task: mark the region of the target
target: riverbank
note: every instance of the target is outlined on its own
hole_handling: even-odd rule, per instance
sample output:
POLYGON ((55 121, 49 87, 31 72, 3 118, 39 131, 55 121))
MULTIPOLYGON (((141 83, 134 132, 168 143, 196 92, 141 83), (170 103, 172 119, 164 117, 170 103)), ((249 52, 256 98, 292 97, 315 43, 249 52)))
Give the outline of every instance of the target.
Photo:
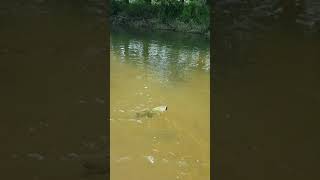
POLYGON ((126 26, 130 28, 148 30, 146 29, 153 30, 162 30, 179 32, 200 34, 204 35, 208 37, 210 36, 210 32, 208 27, 205 25, 200 25, 196 23, 186 23, 178 20, 174 20, 169 23, 170 22, 166 23, 161 22, 161 20, 156 18, 147 19, 143 18, 134 18, 123 16, 113 16, 110 18, 112 26, 126 26))
POLYGON ((112 11, 110 17, 110 22, 112 26, 119 26, 137 29, 150 30, 162 30, 179 32, 200 34, 209 37, 210 33, 209 25, 210 25, 209 11, 208 7, 204 5, 192 4, 184 5, 180 3, 162 4, 146 4, 136 3, 126 4, 115 0, 112 4, 112 11))

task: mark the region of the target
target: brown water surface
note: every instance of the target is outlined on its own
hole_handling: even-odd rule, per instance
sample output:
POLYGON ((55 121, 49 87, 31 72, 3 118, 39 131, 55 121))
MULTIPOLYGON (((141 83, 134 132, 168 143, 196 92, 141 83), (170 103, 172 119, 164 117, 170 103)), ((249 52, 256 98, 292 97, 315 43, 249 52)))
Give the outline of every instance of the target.
POLYGON ((101 21, 104 18, 91 8, 99 9, 97 4, 79 1, 58 2, 50 1, 2 1, 0 11, 0 54, 1 64, 0 68, 1 88, 1 116, 0 139, 1 143, 0 154, 1 163, 0 167, 1 171, 0 179, 69 179, 85 179, 105 178, 103 174, 87 176, 87 170, 79 160, 98 153, 106 154, 106 118, 106 66, 105 42, 106 30, 101 21))
POLYGON ((130 179, 134 180, 161 179, 180 179, 189 180, 193 179, 202 180, 210 178, 210 97, 209 49, 208 41, 200 37, 176 33, 147 33, 115 31, 111 35, 111 110, 111 157, 110 161, 111 167, 111 180, 130 179), (161 105, 168 105, 168 110, 160 115, 156 115, 151 118, 141 118, 136 116, 136 112, 156 107, 161 105))

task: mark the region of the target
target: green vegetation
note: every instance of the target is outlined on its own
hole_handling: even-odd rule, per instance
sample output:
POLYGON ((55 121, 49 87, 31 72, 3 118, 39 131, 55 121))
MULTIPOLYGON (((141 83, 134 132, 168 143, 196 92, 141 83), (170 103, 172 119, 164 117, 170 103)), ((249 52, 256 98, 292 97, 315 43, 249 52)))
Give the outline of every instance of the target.
POLYGON ((154 1, 146 0, 137 0, 130 3, 126 0, 119 1, 113 0, 111 2, 111 21, 113 25, 125 25, 137 28, 159 29, 185 32, 202 33, 208 33, 209 29, 210 20, 209 7, 204 1, 200 0, 192 0, 187 2, 183 1, 171 0, 158 0, 154 1))

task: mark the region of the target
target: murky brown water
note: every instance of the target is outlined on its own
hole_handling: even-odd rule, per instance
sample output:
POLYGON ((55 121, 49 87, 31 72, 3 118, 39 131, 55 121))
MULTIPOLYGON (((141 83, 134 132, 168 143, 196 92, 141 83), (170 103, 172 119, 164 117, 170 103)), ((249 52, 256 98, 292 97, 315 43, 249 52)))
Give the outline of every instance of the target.
MULTIPOLYGON (((59 2, 55 1, 14 1, 1 1, 0 16, 1 101, 0 154, 1 179, 105 179, 104 155, 107 151, 105 145, 108 139, 105 135, 107 125, 106 112, 106 79, 105 30, 100 26, 103 19, 95 17, 103 12, 85 3, 98 1, 59 2), (85 168, 78 159, 85 159, 88 163, 85 168), (79 12, 94 13, 88 16, 79 12)), ((214 104, 214 153, 215 173, 210 175, 224 180, 245 179, 318 179, 319 145, 319 70, 319 34, 307 35, 292 26, 260 34, 260 39, 253 37, 251 32, 227 32, 238 34, 233 43, 233 36, 215 36, 214 50, 216 55, 214 104), (256 39, 248 42, 241 40, 247 38, 256 39)), ((111 59, 112 69, 111 93, 112 115, 111 124, 112 130, 111 175, 114 179, 209 179, 209 123, 209 97, 208 46, 203 41, 188 35, 150 34, 131 34, 127 33, 113 34, 111 59), (151 119, 136 119, 134 111, 163 104, 168 105, 168 111, 151 119), (141 47, 148 47, 149 55, 145 49, 141 51, 141 47)))
MULTIPOLYGON (((28 179, 32 180, 41 179, 89 179, 106 178, 103 174, 95 174, 86 176, 87 170, 78 159, 87 158, 94 161, 100 158, 89 158, 97 153, 106 154, 106 124, 106 80, 107 76, 105 64, 106 64, 105 41, 106 31, 99 16, 87 10, 92 4, 80 2, 28 1, 2 1, 0 11, 1 26, 0 30, 1 88, 1 119, 0 136, 1 144, 0 155, 1 163, 0 167, 1 171, 0 179, 28 179)), ((100 155, 103 161, 108 161, 100 155)))
POLYGON ((314 179, 319 176, 317 170, 319 146, 318 139, 319 116, 318 109, 320 101, 319 88, 319 53, 318 49, 319 35, 305 32, 296 25, 279 25, 269 26, 270 29, 263 32, 254 33, 250 32, 230 32, 229 38, 225 37, 221 28, 217 38, 215 51, 217 55, 215 63, 216 73, 214 83, 214 128, 213 135, 215 178, 219 179, 266 179, 314 179), (246 34, 249 40, 245 40, 246 34))
POLYGON ((190 38, 193 36, 173 33, 144 33, 120 32, 116 31, 111 36, 111 119, 111 157, 110 161, 111 167, 111 180, 130 179, 134 180, 159 179, 190 179, 206 180, 210 178, 210 96, 209 50, 208 41, 198 37, 190 38), (151 108, 166 104, 169 110, 151 118, 137 118, 135 113, 147 108, 151 108))

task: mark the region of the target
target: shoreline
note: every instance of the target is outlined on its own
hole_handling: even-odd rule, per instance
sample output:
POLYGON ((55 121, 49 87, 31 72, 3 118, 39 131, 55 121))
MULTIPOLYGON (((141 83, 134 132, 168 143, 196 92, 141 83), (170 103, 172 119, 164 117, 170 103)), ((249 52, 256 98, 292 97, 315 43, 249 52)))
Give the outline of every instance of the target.
POLYGON ((143 30, 165 31, 177 32, 186 33, 196 34, 210 38, 210 30, 208 30, 208 27, 194 23, 185 23, 178 20, 173 20, 173 21, 169 23, 165 23, 161 22, 162 21, 157 18, 135 18, 124 16, 116 15, 112 15, 114 16, 110 16, 110 20, 111 26, 118 27, 116 26, 122 27, 126 26, 126 27, 134 29, 143 30))

